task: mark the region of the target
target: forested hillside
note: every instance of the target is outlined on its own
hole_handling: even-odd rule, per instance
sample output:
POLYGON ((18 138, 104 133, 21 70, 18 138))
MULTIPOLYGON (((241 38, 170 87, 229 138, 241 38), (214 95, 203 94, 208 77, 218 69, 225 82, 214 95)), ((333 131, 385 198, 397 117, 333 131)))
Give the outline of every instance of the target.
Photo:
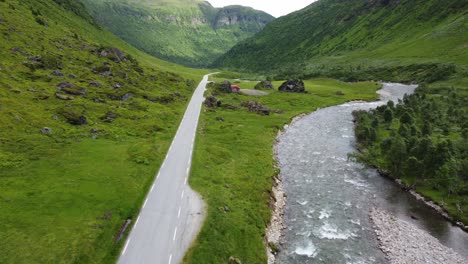
POLYGON ((138 51, 109 32, 98 27, 79 0, 0 0, 0 238, 0 263, 114 263, 122 242, 117 236, 126 220, 138 212, 143 197, 165 155, 186 105, 202 73, 164 62, 138 51))
POLYGON ((350 80, 357 79, 380 79, 404 81, 430 81, 438 78, 430 75, 451 75, 454 71, 455 64, 458 71, 463 71, 468 61, 467 45, 468 41, 467 19, 468 9, 468 2, 463 0, 352 0, 348 1, 334 0, 320 0, 303 9, 280 18, 267 25, 265 29, 255 36, 237 45, 215 62, 214 66, 231 68, 247 71, 258 71, 282 77, 296 75, 308 77, 322 75, 350 80))
POLYGON ((222 8, 215 8, 208 2, 200 0, 153 0, 149 1, 131 0, 83 0, 97 21, 104 26, 126 41, 154 56, 181 64, 200 67, 210 65, 216 58, 224 53, 240 41, 252 36, 275 18, 264 12, 255 10, 249 7, 237 6, 229 6, 222 8))

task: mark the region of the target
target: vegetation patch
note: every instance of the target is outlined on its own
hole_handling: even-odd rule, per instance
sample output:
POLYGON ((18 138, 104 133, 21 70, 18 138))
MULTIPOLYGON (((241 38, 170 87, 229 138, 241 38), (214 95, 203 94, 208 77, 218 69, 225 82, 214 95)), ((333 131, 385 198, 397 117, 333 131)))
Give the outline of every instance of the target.
POLYGON ((441 89, 421 84, 415 94, 407 96, 397 105, 391 101, 387 104, 369 112, 361 111, 354 113, 357 121, 356 134, 361 152, 356 156, 361 160, 389 172, 392 177, 401 179, 406 186, 435 201, 449 212, 456 219, 468 223, 468 121, 466 86, 457 89, 448 87, 441 89))

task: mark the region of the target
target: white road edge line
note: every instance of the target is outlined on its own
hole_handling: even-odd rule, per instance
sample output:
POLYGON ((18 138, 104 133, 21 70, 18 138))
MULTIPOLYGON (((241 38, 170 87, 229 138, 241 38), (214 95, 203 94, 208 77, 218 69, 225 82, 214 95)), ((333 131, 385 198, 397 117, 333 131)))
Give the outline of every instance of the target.
POLYGON ((169 262, 167 263, 171 264, 172 258, 172 253, 169 257, 169 262))
POLYGON ((188 184, 187 183, 188 177, 186 177, 185 180, 184 185, 188 184))
POLYGON ((181 207, 179 207, 178 216, 179 219, 180 217, 181 211, 181 207))
POLYGON ((124 250, 122 251, 122 255, 124 255, 126 251, 130 241, 130 239, 128 239, 124 247, 124 250))
POLYGON ((144 209, 148 201, 148 199, 147 197, 143 205, 143 207, 144 209))
POLYGON ((182 191, 181 198, 182 200, 184 196, 184 192, 186 191, 182 191))
POLYGON ((150 190, 150 192, 152 192, 155 186, 155 184, 153 184, 150 190))
POLYGON ((190 168, 189 166, 186 171, 186 174, 189 174, 190 168))
POLYGON ((177 227, 176 227, 174 232, 173 241, 175 241, 177 233, 177 227))

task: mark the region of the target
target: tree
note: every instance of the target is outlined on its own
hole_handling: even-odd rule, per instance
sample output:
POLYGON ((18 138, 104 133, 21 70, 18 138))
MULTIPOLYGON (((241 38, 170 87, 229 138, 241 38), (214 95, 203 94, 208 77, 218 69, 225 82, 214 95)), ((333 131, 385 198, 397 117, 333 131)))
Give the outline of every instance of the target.
POLYGON ((384 119, 386 123, 391 123, 393 119, 393 113, 391 109, 387 108, 384 112, 384 119))

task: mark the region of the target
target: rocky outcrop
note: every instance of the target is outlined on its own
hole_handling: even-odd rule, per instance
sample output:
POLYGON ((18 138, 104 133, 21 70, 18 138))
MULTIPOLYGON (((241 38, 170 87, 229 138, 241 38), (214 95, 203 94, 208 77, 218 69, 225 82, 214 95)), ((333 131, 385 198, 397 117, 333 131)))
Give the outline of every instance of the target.
POLYGON ((261 104, 255 101, 246 101, 242 103, 241 106, 244 107, 248 108, 248 111, 251 112, 257 113, 263 115, 270 115, 271 110, 268 107, 261 104))
POLYGON ((279 87, 279 91, 286 92, 305 93, 305 86, 303 81, 301 80, 289 80, 285 82, 279 87))
POLYGON ((218 28, 231 26, 240 24, 249 25, 253 29, 257 30, 263 28, 267 24, 273 20, 273 17, 266 13, 259 11, 253 9, 248 7, 233 5, 235 6, 227 6, 223 8, 219 9, 218 13, 213 23, 214 28, 218 28))
POLYGON ((221 106, 221 102, 215 97, 214 96, 210 96, 208 97, 207 97, 204 103, 207 108, 215 108, 221 106))
POLYGON ((258 83, 254 88, 255 89, 274 89, 274 87, 271 81, 262 81, 258 83))

